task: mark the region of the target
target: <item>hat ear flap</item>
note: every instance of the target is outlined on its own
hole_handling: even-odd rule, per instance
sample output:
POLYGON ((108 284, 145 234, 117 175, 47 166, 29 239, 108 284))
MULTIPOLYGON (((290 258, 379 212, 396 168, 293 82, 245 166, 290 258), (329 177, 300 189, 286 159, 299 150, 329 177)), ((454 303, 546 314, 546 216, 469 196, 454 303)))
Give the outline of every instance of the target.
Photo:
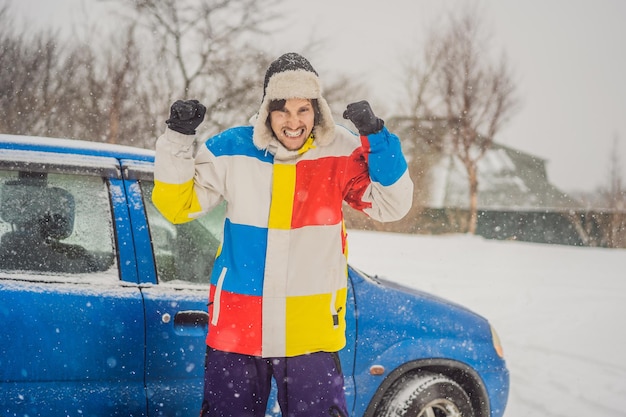
POLYGON ((267 122, 269 118, 269 99, 265 97, 257 114, 251 118, 251 123, 253 127, 253 144, 259 149, 267 149, 273 137, 273 133, 267 122))
POLYGON ((334 139, 335 125, 331 110, 327 102, 322 96, 317 99, 317 103, 319 110, 319 120, 315 125, 313 129, 316 144, 320 146, 326 146, 332 143, 333 139, 334 139))

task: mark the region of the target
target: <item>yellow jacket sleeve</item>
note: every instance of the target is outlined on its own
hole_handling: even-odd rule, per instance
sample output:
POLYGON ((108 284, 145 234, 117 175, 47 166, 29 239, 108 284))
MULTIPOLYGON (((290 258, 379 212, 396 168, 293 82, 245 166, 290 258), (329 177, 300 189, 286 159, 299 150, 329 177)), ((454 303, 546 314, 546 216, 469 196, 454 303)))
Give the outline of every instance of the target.
POLYGON ((184 223, 192 220, 208 212, 221 201, 219 181, 212 162, 212 156, 203 144, 198 144, 193 136, 181 134, 167 128, 165 133, 158 138, 156 145, 154 180, 155 185, 152 196, 153 203, 166 219, 173 223, 184 223))

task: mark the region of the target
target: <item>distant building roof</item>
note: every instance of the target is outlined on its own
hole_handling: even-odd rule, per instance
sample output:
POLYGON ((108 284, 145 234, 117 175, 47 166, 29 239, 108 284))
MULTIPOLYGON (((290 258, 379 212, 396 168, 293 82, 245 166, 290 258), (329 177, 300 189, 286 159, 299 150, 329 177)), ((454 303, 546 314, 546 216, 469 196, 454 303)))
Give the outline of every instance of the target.
MULTIPOLYGON (((535 210, 580 208, 581 204, 557 188, 548 181, 545 165, 545 160, 499 144, 494 144, 478 163, 478 208, 485 210, 535 210)), ((469 188, 466 171, 459 159, 451 156, 443 156, 434 169, 430 192, 431 200, 429 206, 436 207, 469 208, 469 188)))

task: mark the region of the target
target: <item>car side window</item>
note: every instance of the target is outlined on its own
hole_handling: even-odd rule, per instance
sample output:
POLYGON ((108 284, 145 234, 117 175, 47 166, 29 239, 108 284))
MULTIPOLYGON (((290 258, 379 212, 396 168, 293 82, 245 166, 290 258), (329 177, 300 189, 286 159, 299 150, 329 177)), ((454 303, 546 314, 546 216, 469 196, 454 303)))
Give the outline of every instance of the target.
POLYGON ((152 191, 154 183, 142 180, 141 187, 149 225, 159 284, 176 284, 180 283, 203 284, 208 284, 216 255, 218 252, 222 237, 222 230, 225 212, 225 206, 221 205, 205 216, 187 223, 175 225, 166 220, 156 208, 152 202, 152 191))
POLYGON ((107 276, 118 278, 115 258, 112 219, 107 185, 103 177, 21 171, 0 171, 0 270, 12 273, 35 275, 101 274, 108 271, 107 276))

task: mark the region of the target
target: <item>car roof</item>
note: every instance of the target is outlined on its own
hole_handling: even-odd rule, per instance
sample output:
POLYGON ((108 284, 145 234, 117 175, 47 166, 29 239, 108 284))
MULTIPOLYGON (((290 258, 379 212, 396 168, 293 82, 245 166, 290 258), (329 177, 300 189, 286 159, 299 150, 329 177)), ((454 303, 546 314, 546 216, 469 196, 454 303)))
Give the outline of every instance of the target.
POLYGON ((119 159, 129 159, 143 161, 153 162, 155 152, 152 150, 129 146, 81 140, 31 136, 0 134, 0 149, 26 150, 33 151, 62 153, 95 156, 100 156, 113 157, 119 159))

